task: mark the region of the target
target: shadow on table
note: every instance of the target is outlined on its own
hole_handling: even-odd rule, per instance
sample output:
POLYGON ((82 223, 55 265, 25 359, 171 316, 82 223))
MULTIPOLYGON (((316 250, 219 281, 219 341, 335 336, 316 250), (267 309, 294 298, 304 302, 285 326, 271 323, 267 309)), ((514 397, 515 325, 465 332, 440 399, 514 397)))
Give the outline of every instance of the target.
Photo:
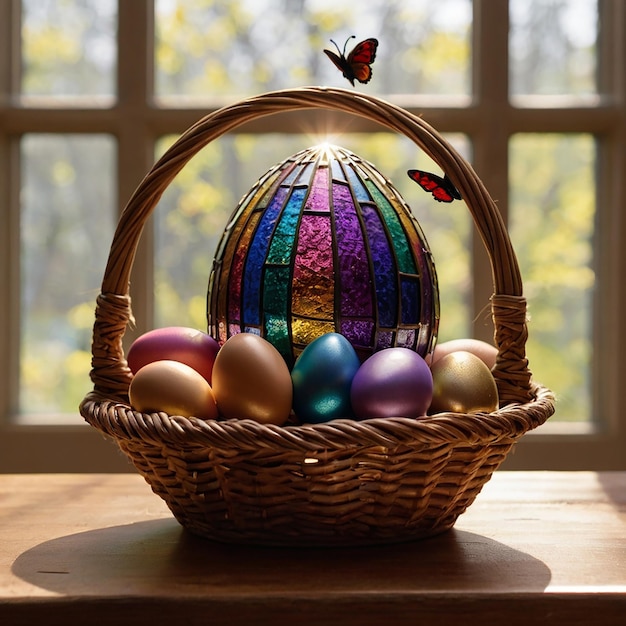
POLYGON ((544 563, 530 555, 478 534, 454 529, 436 537, 408 543, 362 548, 335 548, 305 549, 258 547, 220 544, 198 538, 183 530, 172 517, 157 520, 82 532, 47 541, 21 554, 13 564, 13 574, 34 585, 64 595, 130 596, 139 594, 166 595, 297 593, 306 594, 316 591, 355 593, 409 591, 457 591, 483 589, 494 591, 534 591, 546 589, 551 577, 550 570, 544 563))
POLYGON ((623 472, 602 472, 598 474, 598 480, 606 495, 613 504, 619 507, 626 505, 626 474, 623 472))

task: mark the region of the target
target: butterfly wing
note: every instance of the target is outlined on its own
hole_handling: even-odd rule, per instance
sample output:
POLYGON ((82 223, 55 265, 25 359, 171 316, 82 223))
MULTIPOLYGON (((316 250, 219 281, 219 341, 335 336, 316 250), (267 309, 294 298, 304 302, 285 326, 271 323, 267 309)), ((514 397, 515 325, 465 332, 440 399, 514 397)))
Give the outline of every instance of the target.
POLYGON ((358 63, 371 64, 375 61, 378 44, 378 40, 374 38, 368 38, 355 45, 352 51, 348 55, 347 59, 349 63, 358 63))
POLYGON ((446 175, 443 178, 433 173, 420 170, 407 170, 408 176, 424 189, 432 194, 436 201, 449 203, 455 200, 460 200, 462 196, 446 175))
MULTIPOLYGON (((367 84, 371 79, 372 74, 372 70, 370 66, 366 64, 355 63, 350 65, 349 64, 350 72, 354 77, 358 81, 363 84, 367 84)), ((353 85, 353 87, 355 82, 351 81, 353 85)))
POLYGON ((444 174, 444 177, 442 186, 452 198, 458 200, 462 200, 462 196, 461 194, 449 178, 447 174, 444 174))
POLYGON ((375 60, 378 44, 378 40, 374 38, 369 38, 358 43, 348 55, 346 61, 355 79, 364 84, 368 83, 371 79, 372 75, 372 70, 371 66, 375 60))
POLYGON ((324 49, 324 52, 346 79, 354 86, 354 80, 357 78, 346 58, 342 54, 341 56, 328 49, 324 49))

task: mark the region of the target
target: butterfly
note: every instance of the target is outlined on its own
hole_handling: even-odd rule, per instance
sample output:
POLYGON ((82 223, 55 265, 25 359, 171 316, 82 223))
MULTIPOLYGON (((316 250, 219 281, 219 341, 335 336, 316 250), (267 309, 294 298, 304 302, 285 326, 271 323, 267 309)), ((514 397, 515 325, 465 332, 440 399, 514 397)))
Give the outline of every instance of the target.
POLYGON ((408 176, 418 184, 423 189, 428 192, 431 192, 436 201, 449 203, 455 200, 461 200, 462 196, 445 173, 443 177, 424 171, 411 169, 407 171, 408 176))
POLYGON ((355 87, 355 80, 365 84, 371 80, 372 74, 372 70, 371 66, 376 58, 376 53, 378 45, 378 40, 374 38, 369 38, 362 41, 355 46, 350 53, 346 55, 346 47, 349 40, 356 37, 353 35, 346 40, 342 53, 334 40, 329 40, 335 45, 338 54, 325 48, 324 52, 350 83, 355 87))

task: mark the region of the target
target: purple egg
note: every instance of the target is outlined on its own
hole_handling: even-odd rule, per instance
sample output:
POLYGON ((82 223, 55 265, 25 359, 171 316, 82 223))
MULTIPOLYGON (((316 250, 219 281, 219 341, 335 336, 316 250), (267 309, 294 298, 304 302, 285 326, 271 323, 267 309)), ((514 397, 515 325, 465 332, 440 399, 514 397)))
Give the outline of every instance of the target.
POLYGON ((361 365, 353 380, 351 388, 351 402, 356 419, 365 419, 377 417, 416 417, 425 416, 432 400, 433 390, 433 381, 431 372, 425 360, 416 352, 407 348, 395 347, 382 350, 373 354, 361 365))

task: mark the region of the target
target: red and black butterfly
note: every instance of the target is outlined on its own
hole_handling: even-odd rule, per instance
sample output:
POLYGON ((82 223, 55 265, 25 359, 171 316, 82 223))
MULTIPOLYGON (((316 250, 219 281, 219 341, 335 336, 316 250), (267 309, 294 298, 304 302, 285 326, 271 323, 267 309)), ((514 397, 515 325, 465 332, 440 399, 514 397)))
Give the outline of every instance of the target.
POLYGON ((356 37, 353 35, 346 40, 342 53, 335 41, 329 40, 335 45, 338 54, 325 48, 324 52, 350 83, 355 87, 355 80, 365 84, 371 80, 372 74, 372 70, 371 66, 375 60, 378 44, 378 40, 374 38, 369 38, 362 41, 355 46, 350 53, 346 55, 346 47, 349 40, 356 37))
POLYGON ((418 184, 423 189, 428 192, 431 192, 436 201, 449 203, 455 200, 461 200, 462 196, 445 173, 443 178, 435 174, 420 170, 411 169, 407 171, 408 176, 418 184))

